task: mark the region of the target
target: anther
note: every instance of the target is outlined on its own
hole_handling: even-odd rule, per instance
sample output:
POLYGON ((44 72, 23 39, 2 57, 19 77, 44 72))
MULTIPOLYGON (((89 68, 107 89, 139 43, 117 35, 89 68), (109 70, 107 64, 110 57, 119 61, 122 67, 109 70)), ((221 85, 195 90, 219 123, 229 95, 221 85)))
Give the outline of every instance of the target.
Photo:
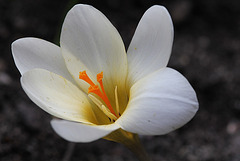
POLYGON ((101 101, 91 94, 88 94, 88 96, 100 109, 102 105, 103 105, 101 101))
POLYGON ((117 117, 113 114, 110 112, 110 110, 103 105, 102 104, 101 109, 104 113, 105 114, 110 118, 114 120, 117 120, 117 117))
POLYGON ((115 97, 116 107, 116 111, 119 116, 120 116, 119 107, 118 97, 117 90, 117 85, 115 88, 115 97))
POLYGON ((88 96, 99 108, 104 114, 108 116, 109 119, 115 120, 118 118, 114 115, 113 115, 109 109, 103 105, 101 101, 91 94, 88 95, 88 96))
MULTIPOLYGON (((88 90, 88 93, 93 93, 100 97, 106 105, 107 107, 107 109, 111 114, 112 115, 117 118, 117 116, 111 105, 109 100, 104 89, 103 82, 102 83, 103 76, 103 72, 102 72, 98 74, 97 75, 97 81, 98 81, 101 88, 101 91, 99 87, 99 86, 94 84, 90 78, 88 76, 86 72, 87 71, 82 71, 84 72, 79 72, 79 79, 81 79, 87 82, 90 86, 88 90)), ((100 108, 104 108, 102 106, 102 104, 100 108)), ((107 117, 109 115, 108 113, 107 117)), ((104 105, 103 106, 106 108, 104 105)))

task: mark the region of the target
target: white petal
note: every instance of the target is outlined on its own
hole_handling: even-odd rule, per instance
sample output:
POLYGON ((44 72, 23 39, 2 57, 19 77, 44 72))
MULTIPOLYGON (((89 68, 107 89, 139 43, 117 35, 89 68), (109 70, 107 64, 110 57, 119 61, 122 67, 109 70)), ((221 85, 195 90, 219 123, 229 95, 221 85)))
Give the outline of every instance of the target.
POLYGON ((37 68, 41 68, 58 74, 73 82, 74 82, 66 67, 64 60, 62 56, 60 47, 56 46, 56 45, 44 40, 36 38, 22 38, 17 40, 12 43, 12 52, 15 63, 21 74, 22 74, 32 69, 37 68))
POLYGON ((156 5, 147 10, 140 21, 138 25, 134 35, 127 52, 128 54, 129 75, 128 80, 128 86, 130 87, 138 80, 142 78, 146 75, 161 68, 166 67, 167 63, 168 63, 172 48, 173 38, 173 26, 171 18, 167 10, 162 6, 158 6, 156 5))
POLYGON ((195 92, 191 86, 185 78, 181 74, 174 70, 169 68, 163 68, 159 70, 142 79, 135 83, 131 89, 129 103, 127 107, 122 116, 115 122, 121 125, 122 129, 131 132, 146 135, 160 135, 165 134, 174 130, 180 127, 188 122, 195 114, 198 109, 198 103, 195 92))
POLYGON ((24 73, 21 79, 21 83, 24 90, 33 102, 37 104, 41 108, 52 115, 63 119, 81 122, 85 122, 87 123, 92 122, 96 122, 94 115, 92 111, 91 106, 87 98, 87 95, 79 90, 75 85, 68 81, 64 78, 58 75, 48 71, 41 69, 34 69, 25 73, 24 73))
POLYGON ((76 80, 80 86, 86 92, 89 86, 84 81, 80 80, 78 76, 80 71, 86 70, 90 78, 96 83, 96 75, 102 71, 103 71, 104 75, 103 83, 109 87, 114 92, 115 86, 121 84, 125 85, 125 81, 127 72, 127 59, 125 50, 124 45, 120 36, 116 29, 112 25, 106 17, 99 11, 91 6, 85 5, 76 5, 69 11, 66 17, 62 29, 61 38, 60 45, 61 43, 62 52, 68 68, 72 75, 76 80))
POLYGON ((101 138, 118 129, 119 127, 120 126, 116 124, 104 125, 98 125, 100 126, 94 125, 89 125, 73 122, 62 120, 53 119, 51 122, 51 124, 56 133, 66 140, 73 142, 89 142, 94 141, 101 138))

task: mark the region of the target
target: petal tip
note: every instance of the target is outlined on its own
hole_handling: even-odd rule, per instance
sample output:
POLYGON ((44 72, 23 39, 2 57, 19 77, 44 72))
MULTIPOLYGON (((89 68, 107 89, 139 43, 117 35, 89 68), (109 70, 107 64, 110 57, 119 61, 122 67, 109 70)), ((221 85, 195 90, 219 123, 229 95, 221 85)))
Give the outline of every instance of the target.
POLYGON ((70 11, 73 10, 87 8, 95 8, 93 6, 86 4, 77 4, 73 6, 70 11))

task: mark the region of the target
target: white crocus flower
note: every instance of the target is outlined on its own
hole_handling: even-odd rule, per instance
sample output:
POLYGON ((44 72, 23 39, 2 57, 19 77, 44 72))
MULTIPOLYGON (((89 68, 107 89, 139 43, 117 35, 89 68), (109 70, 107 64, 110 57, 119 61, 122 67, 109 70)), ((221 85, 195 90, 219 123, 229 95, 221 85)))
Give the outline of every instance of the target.
POLYGON ((90 142, 101 138, 122 142, 117 139, 118 132, 133 134, 150 135, 160 135, 168 133, 180 127, 192 119, 198 109, 198 102, 194 90, 185 78, 179 73, 173 69, 166 67, 170 56, 173 39, 173 25, 168 11, 163 6, 154 6, 147 10, 140 21, 126 54, 125 48, 122 40, 118 32, 104 15, 99 11, 91 6, 79 4, 73 7, 68 13, 63 24, 60 42, 60 47, 41 39, 33 38, 24 38, 16 40, 12 45, 12 52, 17 67, 22 75, 21 80, 21 85, 31 100, 44 110, 54 116, 61 119, 53 119, 51 122, 52 127, 60 136, 69 141, 76 142, 90 142))

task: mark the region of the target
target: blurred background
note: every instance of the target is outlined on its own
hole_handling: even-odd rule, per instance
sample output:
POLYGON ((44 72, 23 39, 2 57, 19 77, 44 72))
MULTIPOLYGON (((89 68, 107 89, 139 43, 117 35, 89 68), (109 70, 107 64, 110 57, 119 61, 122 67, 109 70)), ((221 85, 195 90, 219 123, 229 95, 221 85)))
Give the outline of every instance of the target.
POLYGON ((38 37, 58 44, 61 26, 66 13, 75 3, 91 4, 105 14, 119 31, 127 48, 130 42, 140 18, 149 7, 155 4, 164 5, 169 11, 174 22, 175 35, 172 55, 168 66, 177 69, 188 79, 196 91, 200 104, 200 108, 196 116, 186 125, 180 129, 163 136, 145 136, 141 137, 142 142, 147 151, 154 161, 240 161, 240 155, 240 39, 240 0, 193 0, 77 0, 73 1, 61 0, 0 0, 0 161, 106 161, 136 161, 135 156, 120 144, 103 140, 85 144, 81 143, 75 144, 67 142, 54 133, 50 125, 51 116, 43 111, 31 102, 23 91, 19 83, 20 75, 14 64, 11 53, 11 43, 18 38, 27 37, 38 37))

